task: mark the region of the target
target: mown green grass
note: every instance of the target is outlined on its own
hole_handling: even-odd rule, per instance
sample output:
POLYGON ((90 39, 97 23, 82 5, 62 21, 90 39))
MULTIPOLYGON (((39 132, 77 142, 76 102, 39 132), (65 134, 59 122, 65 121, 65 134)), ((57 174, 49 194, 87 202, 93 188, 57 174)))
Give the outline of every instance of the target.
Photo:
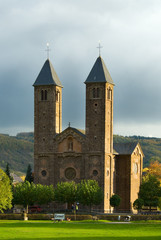
POLYGON ((11 240, 15 239, 18 240, 27 240, 31 239, 38 240, 49 240, 54 239, 65 240, 69 239, 70 240, 80 240, 85 239, 90 240, 94 240, 98 239, 103 240, 107 239, 112 240, 110 239, 117 240, 161 240, 161 223, 139 223, 121 224, 117 224, 105 222, 106 223, 100 222, 95 222, 87 223, 87 222, 53 223, 50 221, 15 221, 9 220, 4 221, 0 220, 0 239, 7 240, 11 240))

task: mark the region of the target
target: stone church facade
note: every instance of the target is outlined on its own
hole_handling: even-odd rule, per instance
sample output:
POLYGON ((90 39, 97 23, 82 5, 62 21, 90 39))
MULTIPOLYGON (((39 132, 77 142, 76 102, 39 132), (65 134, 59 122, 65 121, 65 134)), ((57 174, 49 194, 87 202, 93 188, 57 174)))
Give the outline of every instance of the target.
POLYGON ((114 84, 102 58, 99 55, 85 82, 86 88, 86 124, 85 131, 74 128, 70 126, 62 131, 62 85, 49 59, 46 60, 33 86, 34 86, 34 175, 35 183, 48 184, 53 184, 55 187, 58 182, 65 181, 74 181, 77 183, 84 179, 92 179, 97 180, 99 184, 102 188, 104 193, 104 200, 101 206, 99 206, 100 210, 106 212, 112 211, 109 201, 111 196, 116 193, 121 197, 122 201, 118 210, 123 211, 133 211, 132 205, 137 196, 142 176, 143 154, 141 147, 138 143, 119 144, 113 144, 113 96, 114 84))

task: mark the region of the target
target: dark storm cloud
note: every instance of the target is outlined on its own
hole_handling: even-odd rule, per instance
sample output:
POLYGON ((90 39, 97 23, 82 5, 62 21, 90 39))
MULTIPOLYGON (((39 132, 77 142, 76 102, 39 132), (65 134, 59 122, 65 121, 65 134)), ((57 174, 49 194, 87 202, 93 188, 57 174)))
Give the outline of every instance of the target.
POLYGON ((27 85, 27 76, 26 76, 21 72, 15 71, 13 70, 9 71, 4 74, 0 74, 1 84, 2 87, 0 89, 0 109, 1 113, 0 124, 1 128, 2 126, 6 127, 11 125, 13 126, 17 126, 22 124, 26 125, 28 124, 32 124, 32 120, 31 120, 33 116, 32 112, 33 108, 32 93, 33 95, 32 89, 31 87, 27 85), (23 82, 19 80, 25 80, 26 84, 22 83, 23 82))
POLYGON ((161 76, 155 73, 151 74, 150 70, 148 71, 144 70, 140 71, 137 68, 137 72, 130 71, 130 73, 127 71, 121 75, 121 79, 125 79, 117 85, 116 83, 115 92, 115 114, 119 120, 116 121, 124 121, 128 122, 131 121, 135 121, 147 123, 161 121, 161 113, 160 109, 161 97, 160 91, 161 87, 161 83, 159 83, 161 76))
POLYGON ((161 113, 160 108, 161 96, 160 92, 161 86, 161 34, 160 30, 161 20, 161 2, 158 0, 142 0, 138 1, 120 0, 85 0, 79 1, 70 0, 26 1, 14 0, 16 1, 7 0, 0 3, 0 27, 1 31, 0 42, 1 53, 0 64, 0 108, 2 115, 0 119, 0 132, 8 132, 5 130, 14 128, 14 133, 20 129, 33 129, 33 89, 32 85, 46 59, 45 45, 49 41, 51 50, 50 53, 50 59, 64 87, 63 92, 63 127, 67 127, 69 120, 73 126, 80 128, 84 128, 85 123, 85 87, 84 83, 98 55, 97 43, 100 39, 103 46, 102 52, 102 56, 111 75, 116 85, 114 95, 114 127, 116 132, 122 134, 135 134, 139 135, 141 131, 143 135, 155 134, 161 130, 161 113), (157 127, 155 128, 151 127, 151 133, 147 129, 152 125, 157 127), (142 131, 144 125, 146 131, 142 131))

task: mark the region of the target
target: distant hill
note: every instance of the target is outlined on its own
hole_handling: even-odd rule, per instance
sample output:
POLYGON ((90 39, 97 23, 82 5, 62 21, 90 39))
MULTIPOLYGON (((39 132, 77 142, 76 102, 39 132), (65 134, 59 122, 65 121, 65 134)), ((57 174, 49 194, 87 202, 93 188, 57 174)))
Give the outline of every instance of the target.
POLYGON ((135 136, 125 137, 117 135, 114 135, 114 141, 115 143, 126 142, 139 142, 142 148, 143 152, 145 156, 144 159, 143 166, 146 167, 149 165, 150 161, 157 160, 160 162, 161 162, 161 138, 154 138, 139 136, 135 136))
POLYGON ((32 132, 21 132, 23 133, 18 133, 15 138, 21 140, 25 140, 30 142, 34 142, 34 133, 32 132))
MULTIPOLYGON (((33 132, 28 132, 30 133, 18 133, 15 137, 3 134, 0 134, 0 168, 1 168, 5 169, 7 161, 10 165, 10 169, 15 172, 18 173, 26 173, 27 168, 28 164, 31 164, 33 170, 33 148, 34 136, 33 132)), ((139 142, 143 150, 145 156, 144 161, 144 167, 148 166, 151 160, 157 160, 161 163, 161 138, 153 138, 137 136, 125 137, 117 135, 114 135, 114 141, 115 143, 126 142, 139 142)))
POLYGON ((33 170, 33 143, 30 138, 30 134, 26 134, 28 137, 27 136, 25 140, 25 136, 20 138, 19 136, 14 137, 7 135, 0 134, 0 168, 5 169, 6 167, 7 161, 10 165, 10 169, 13 171, 22 173, 26 173, 27 168, 28 164, 31 164, 33 170))

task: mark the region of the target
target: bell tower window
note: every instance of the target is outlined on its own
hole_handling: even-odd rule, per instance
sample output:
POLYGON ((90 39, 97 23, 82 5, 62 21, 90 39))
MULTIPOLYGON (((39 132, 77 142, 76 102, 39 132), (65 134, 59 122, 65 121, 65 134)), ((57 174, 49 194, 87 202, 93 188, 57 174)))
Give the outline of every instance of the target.
POLYGON ((41 90, 41 99, 43 102, 44 98, 44 92, 45 91, 41 90))
POLYGON ((47 100, 47 90, 41 90, 41 101, 47 100))
POLYGON ((96 89, 94 87, 92 91, 93 93, 93 98, 96 98, 96 89))
POLYGON ((108 100, 112 100, 112 89, 110 88, 108 89, 107 90, 107 96, 108 100))
POLYGON ((56 93, 56 101, 59 102, 60 100, 60 92, 58 90, 56 93))
POLYGON ((47 90, 45 90, 45 100, 47 100, 47 90))
POLYGON ((97 89, 97 98, 99 98, 100 93, 100 89, 98 87, 97 89))
POLYGON ((100 89, 98 88, 93 88, 92 91, 92 97, 95 98, 99 98, 100 96, 100 89))

